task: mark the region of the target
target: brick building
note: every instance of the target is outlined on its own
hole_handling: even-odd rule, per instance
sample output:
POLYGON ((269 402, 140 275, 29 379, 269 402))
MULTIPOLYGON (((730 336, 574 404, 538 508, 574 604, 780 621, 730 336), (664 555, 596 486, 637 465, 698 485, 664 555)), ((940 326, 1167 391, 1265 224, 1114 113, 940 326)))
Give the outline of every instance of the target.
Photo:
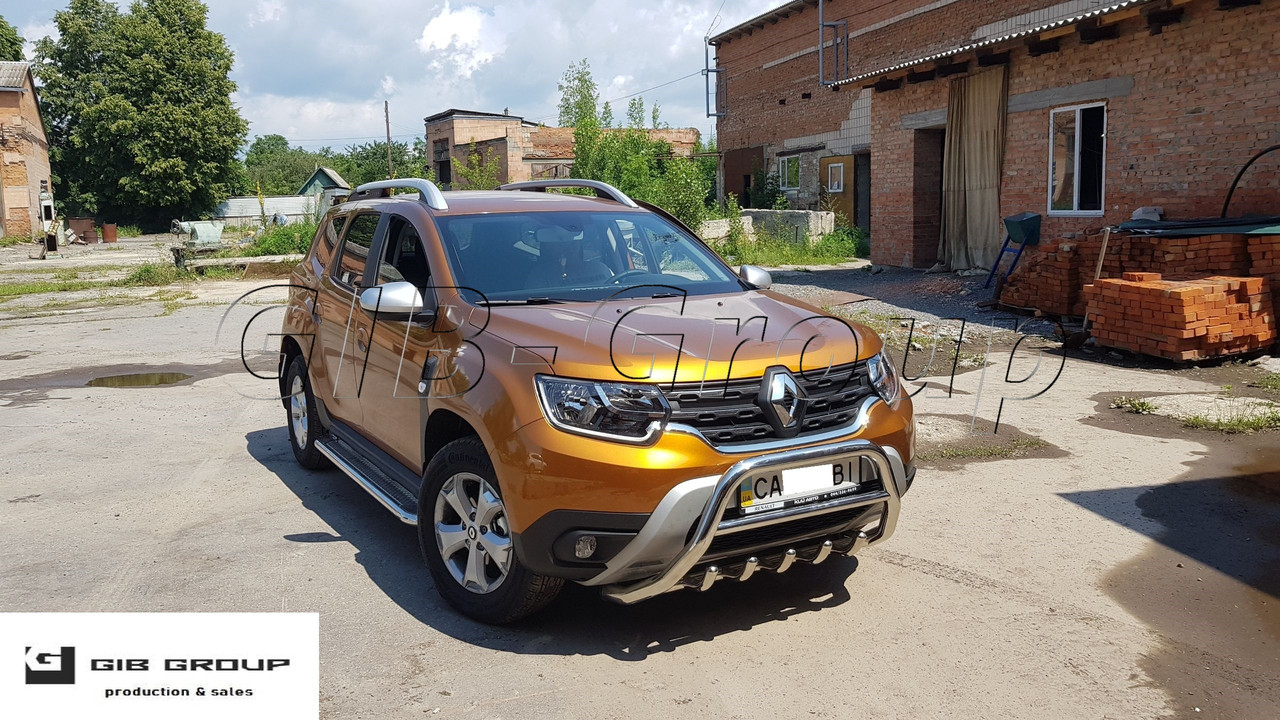
POLYGON ((45 134, 30 67, 27 62, 0 62, 0 236, 34 237, 42 234, 40 193, 42 182, 51 192, 51 177, 47 138, 45 134))
MULTIPOLYGON (((453 163, 465 162, 472 142, 487 159, 495 154, 499 159, 499 178, 505 182, 568 177, 574 158, 574 128, 545 127, 512 115, 452 109, 425 118, 426 140, 432 154, 432 168, 438 180, 445 184, 453 183, 453 163)), ((668 141, 675 153, 686 157, 692 155, 699 138, 699 132, 692 128, 648 130, 650 136, 668 141)))
MULTIPOLYGON (((1003 236, 998 219, 1028 210, 1043 215, 1043 237, 1056 238, 1127 220, 1139 206, 1160 206, 1168 218, 1217 217, 1234 174, 1256 151, 1280 142, 1280 55, 1273 46, 1280 27, 1280 2, 1269 0, 897 0, 880 2, 797 0, 712 37, 718 73, 718 127, 724 190, 742 194, 757 166, 779 174, 794 206, 814 208, 829 194, 856 223, 870 229, 873 262, 926 268, 941 259, 952 267, 985 266, 994 258, 1003 236), (819 13, 826 24, 819 67, 819 13)), ((1229 214, 1280 213, 1280 152, 1255 163, 1238 188, 1229 214)))

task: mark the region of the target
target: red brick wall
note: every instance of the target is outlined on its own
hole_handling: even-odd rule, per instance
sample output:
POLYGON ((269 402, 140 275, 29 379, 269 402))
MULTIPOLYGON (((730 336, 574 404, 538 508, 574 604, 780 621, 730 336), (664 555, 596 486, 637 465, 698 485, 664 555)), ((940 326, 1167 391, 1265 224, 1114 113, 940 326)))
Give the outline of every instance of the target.
MULTIPOLYGON (((1266 0, 1259 6, 1220 12, 1213 0, 1196 0, 1185 8, 1185 21, 1150 36, 1142 17, 1118 23, 1119 38, 1083 46, 1075 35, 1061 38, 1061 51, 1032 58, 1020 44, 1012 47, 1010 65, 1010 95, 1129 75, 1135 83, 1127 96, 1108 99, 1104 216, 1081 218, 1044 217, 1043 236, 1051 239, 1128 219, 1132 210, 1145 205, 1163 206, 1168 217, 1216 216, 1234 173, 1257 150, 1280 141, 1280 54, 1271 50, 1271 40, 1280 30, 1280 1, 1266 0)), ((847 86, 837 93, 818 85, 816 56, 812 53, 764 71, 760 65, 816 44, 817 13, 812 9, 722 45, 717 51, 719 65, 727 69, 729 116, 718 121, 719 139, 722 149, 779 144, 786 138, 835 131, 845 119, 860 88, 847 86)), ((924 266, 933 260, 919 216, 932 214, 929 167, 917 167, 929 153, 917 152, 914 131, 901 128, 902 114, 946 108, 948 80, 939 79, 873 95, 871 106, 872 183, 871 214, 872 260, 884 264, 924 266)), ((855 73, 967 42, 975 27, 1052 3, 961 0, 854 39, 851 64, 855 73)), ((1049 108, 1009 114, 1001 205, 1004 216, 1027 210, 1044 213, 1047 202, 1049 108)), ((1232 203, 1231 214, 1274 212, 1280 207, 1280 152, 1263 159, 1246 175, 1232 203)), ((891 17, 922 3, 908 0, 885 4, 872 12, 891 17)), ((849 15, 854 0, 834 0, 835 16, 849 15)))

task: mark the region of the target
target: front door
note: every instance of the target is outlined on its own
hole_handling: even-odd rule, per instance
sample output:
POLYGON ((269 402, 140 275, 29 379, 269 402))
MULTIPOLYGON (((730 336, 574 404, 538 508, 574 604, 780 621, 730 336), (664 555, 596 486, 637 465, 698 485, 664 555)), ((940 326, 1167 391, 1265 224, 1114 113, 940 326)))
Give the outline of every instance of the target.
POLYGON ((384 245, 378 248, 380 258, 376 274, 370 281, 379 285, 395 282, 411 282, 424 297, 424 312, 416 318, 375 318, 370 332, 370 347, 361 400, 363 420, 367 438, 402 464, 418 472, 423 470, 423 443, 428 407, 418 383, 425 381, 430 385, 435 367, 449 364, 444 357, 453 337, 433 326, 433 312, 436 305, 426 253, 420 234, 411 221, 398 215, 389 215, 384 245))
POLYGON ((820 178, 825 192, 834 204, 833 210, 840 215, 837 219, 837 225, 852 226, 855 221, 855 210, 854 155, 824 157, 820 159, 820 178))

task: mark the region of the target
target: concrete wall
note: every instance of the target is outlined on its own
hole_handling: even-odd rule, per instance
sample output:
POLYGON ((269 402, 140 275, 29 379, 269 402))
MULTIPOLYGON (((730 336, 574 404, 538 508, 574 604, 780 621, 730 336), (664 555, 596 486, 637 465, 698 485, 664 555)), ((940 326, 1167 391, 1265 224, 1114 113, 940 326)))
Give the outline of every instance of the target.
POLYGON ((835 216, 833 212, 792 210, 743 209, 743 218, 750 218, 756 231, 764 232, 786 239, 796 237, 811 243, 817 241, 821 235, 832 232, 835 225, 835 216))
MULTIPOLYGON (((720 244, 727 240, 731 231, 731 219, 719 219, 704 221, 699 228, 699 236, 705 241, 711 244, 720 244)), ((748 238, 754 237, 754 222, 751 216, 743 215, 741 219, 744 233, 748 238)))
POLYGON ((41 180, 48 182, 52 191, 47 141, 39 115, 34 94, 29 86, 25 91, 0 90, 0 214, 0 231, 4 235, 30 238, 41 233, 39 196, 41 180))

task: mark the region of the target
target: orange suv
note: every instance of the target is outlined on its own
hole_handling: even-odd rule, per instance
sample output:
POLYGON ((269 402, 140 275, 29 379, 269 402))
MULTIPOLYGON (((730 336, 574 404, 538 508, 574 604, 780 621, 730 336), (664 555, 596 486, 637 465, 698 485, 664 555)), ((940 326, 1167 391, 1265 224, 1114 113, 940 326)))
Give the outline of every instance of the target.
POLYGON ((768 272, 746 265, 735 272, 676 218, 602 183, 580 180, 522 182, 485 192, 442 192, 428 180, 411 179, 367 183, 327 213, 306 257, 293 273, 282 333, 280 384, 294 455, 311 470, 336 465, 402 521, 417 526, 421 550, 437 589, 456 610, 485 622, 503 623, 528 615, 551 601, 566 580, 597 587, 610 599, 629 604, 680 588, 708 589, 718 580, 736 580, 853 553, 892 534, 901 498, 915 476, 913 407, 874 332, 772 291, 768 272))

